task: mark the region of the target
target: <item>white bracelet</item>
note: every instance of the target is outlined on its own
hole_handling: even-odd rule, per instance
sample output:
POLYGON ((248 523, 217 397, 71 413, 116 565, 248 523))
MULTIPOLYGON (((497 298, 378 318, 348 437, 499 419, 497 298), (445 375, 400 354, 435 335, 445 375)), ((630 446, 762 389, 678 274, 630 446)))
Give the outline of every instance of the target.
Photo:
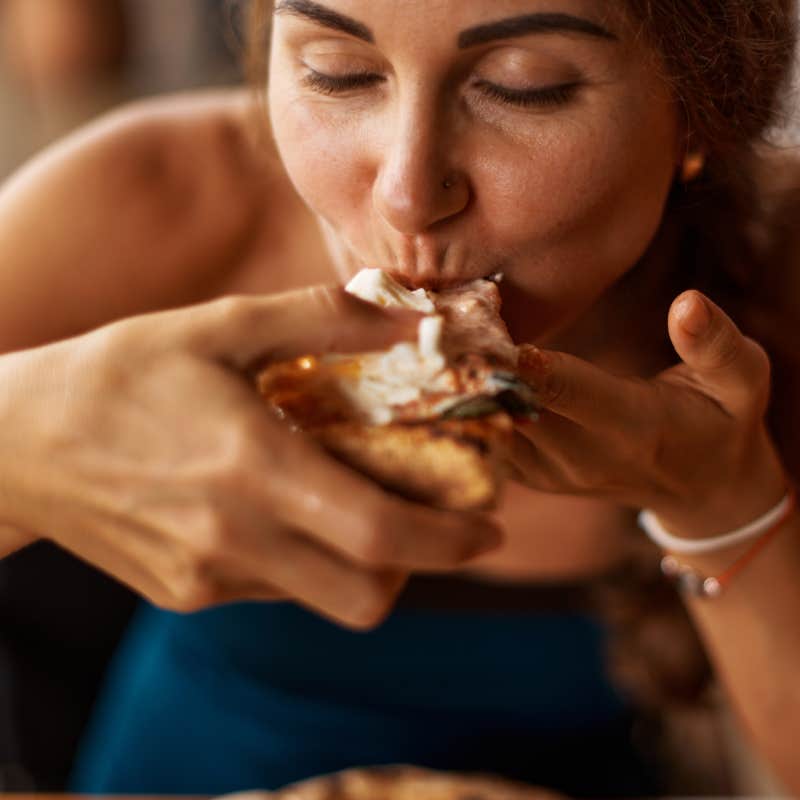
POLYGON ((653 511, 643 509, 638 516, 638 525, 654 543, 663 549, 675 553, 685 555, 703 554, 722 550, 747 541, 765 533, 785 518, 793 509, 793 494, 790 490, 776 506, 754 521, 733 531, 716 537, 700 539, 686 539, 675 536, 664 529, 653 511))

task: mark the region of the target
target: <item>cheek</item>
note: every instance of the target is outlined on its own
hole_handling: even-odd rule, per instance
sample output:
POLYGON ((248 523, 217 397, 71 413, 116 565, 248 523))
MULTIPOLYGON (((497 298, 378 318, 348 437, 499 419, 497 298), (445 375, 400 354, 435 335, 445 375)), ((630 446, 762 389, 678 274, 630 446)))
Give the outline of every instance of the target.
POLYGON ((507 274, 528 305, 509 312, 509 322, 518 339, 531 340, 548 330, 557 330, 585 312, 643 256, 660 225, 667 197, 673 181, 678 150, 678 118, 668 100, 659 105, 636 105, 631 99, 617 115, 610 108, 537 126, 535 138, 496 141, 491 158, 480 162, 482 194, 481 239, 488 246, 509 253, 507 274))
POLYGON ((363 212, 370 197, 370 176, 363 164, 362 144, 364 135, 363 129, 356 130, 351 122, 332 112, 324 100, 318 104, 293 96, 278 84, 270 88, 270 114, 274 138, 287 173, 299 195, 314 212, 340 229, 363 212))
POLYGON ((594 275, 611 279, 632 266, 641 257, 658 228, 674 173, 677 136, 671 113, 627 114, 618 119, 606 114, 541 127, 528 143, 495 148, 495 158, 482 164, 482 214, 490 241, 505 243, 506 248, 525 255, 540 268, 549 264, 561 275, 576 279, 571 267, 577 259, 594 264, 594 275))

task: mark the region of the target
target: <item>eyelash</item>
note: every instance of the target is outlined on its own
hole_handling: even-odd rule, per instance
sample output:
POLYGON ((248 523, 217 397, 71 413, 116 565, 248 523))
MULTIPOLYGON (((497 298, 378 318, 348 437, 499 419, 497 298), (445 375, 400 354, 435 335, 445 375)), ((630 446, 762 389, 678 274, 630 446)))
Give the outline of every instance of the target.
MULTIPOLYGON (((577 82, 542 88, 522 90, 508 89, 483 80, 479 80, 472 84, 491 99, 513 106, 526 108, 533 107, 553 107, 565 105, 573 98, 580 86, 577 82)), ((374 73, 365 72, 339 76, 328 75, 311 70, 302 79, 303 84, 313 90, 324 94, 331 95, 361 88, 366 88, 385 81, 383 77, 374 73)))
POLYGON ((359 72, 341 76, 328 75, 311 70, 302 79, 303 84, 315 91, 330 95, 351 90, 368 87, 384 81, 383 77, 374 73, 366 72, 359 72))
POLYGON ((481 80, 473 84, 482 91, 489 98, 514 106, 526 108, 533 107, 553 107, 566 105, 575 95, 580 85, 576 82, 534 89, 518 90, 509 89, 481 80))

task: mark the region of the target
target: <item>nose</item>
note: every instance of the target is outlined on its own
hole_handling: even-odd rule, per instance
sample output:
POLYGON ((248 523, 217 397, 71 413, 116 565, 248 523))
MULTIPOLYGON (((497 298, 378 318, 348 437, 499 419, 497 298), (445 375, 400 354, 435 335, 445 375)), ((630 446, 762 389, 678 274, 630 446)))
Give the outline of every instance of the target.
POLYGON ((380 214, 392 228, 403 234, 411 236, 423 233, 436 223, 454 216, 464 209, 469 201, 470 189, 466 175, 453 164, 452 156, 448 157, 449 142, 441 121, 433 114, 409 111, 395 127, 381 156, 373 189, 374 204, 380 214))

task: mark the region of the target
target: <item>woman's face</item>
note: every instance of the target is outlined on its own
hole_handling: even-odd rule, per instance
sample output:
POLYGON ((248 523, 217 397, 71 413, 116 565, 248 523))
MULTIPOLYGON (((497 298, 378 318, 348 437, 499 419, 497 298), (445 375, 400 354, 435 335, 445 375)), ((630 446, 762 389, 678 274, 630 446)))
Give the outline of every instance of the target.
POLYGON ((342 279, 367 266, 382 266, 408 286, 445 287, 500 271, 531 300, 532 335, 555 331, 586 310, 641 257, 660 224, 664 204, 682 153, 680 118, 673 99, 641 41, 605 0, 277 0, 275 12, 269 92, 270 115, 277 144, 291 181, 320 221, 342 279))

